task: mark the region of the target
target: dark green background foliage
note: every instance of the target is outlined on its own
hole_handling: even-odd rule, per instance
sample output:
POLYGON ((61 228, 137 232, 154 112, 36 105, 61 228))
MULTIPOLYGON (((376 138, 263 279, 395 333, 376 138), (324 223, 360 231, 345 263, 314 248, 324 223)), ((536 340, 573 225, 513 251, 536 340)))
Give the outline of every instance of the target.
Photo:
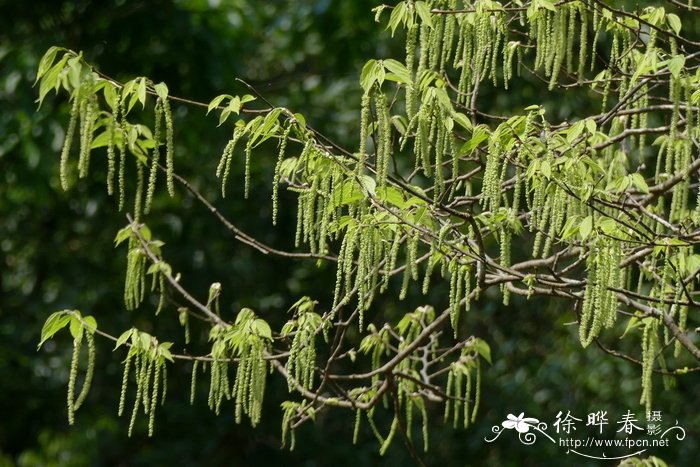
MULTIPOLYGON (((36 352, 40 329, 49 312, 74 307, 98 318, 101 328, 117 333, 133 325, 173 340, 181 331, 169 320, 152 321, 150 315, 124 311, 121 293, 125 260, 123 251, 109 249, 116 231, 127 222, 104 191, 104 167, 66 192, 60 190, 57 167, 68 111, 66 101, 48 98, 37 113, 33 85, 38 60, 51 44, 82 51, 90 63, 117 80, 143 76, 168 83, 171 95, 206 101, 221 93, 240 94, 248 92, 235 78, 243 78, 273 103, 304 113, 310 125, 347 147, 356 146, 360 98, 359 71, 369 58, 402 56, 402 43, 373 21, 374 1, 203 1, 0 1, 0 287, 0 465, 248 465, 254 461, 260 465, 404 465, 411 461, 398 439, 382 459, 372 433, 364 426, 358 445, 352 446, 352 413, 338 410, 324 411, 314 423, 301 426, 295 452, 280 449, 280 405, 288 392, 284 381, 271 377, 260 426, 235 425, 231 406, 219 418, 206 409, 205 384, 192 407, 189 403, 189 365, 174 365, 169 375, 169 399, 157 418, 155 435, 148 439, 145 421, 140 421, 132 438, 126 436, 128 421, 116 417, 123 353, 111 353, 111 343, 98 339, 97 372, 93 389, 70 430, 65 415, 65 388, 71 347, 65 334, 36 352)), ((508 308, 486 296, 466 318, 469 327, 492 346, 494 364, 484 372, 482 405, 477 422, 468 431, 441 424, 442 407, 432 407, 431 449, 425 460, 430 465, 560 465, 562 452, 547 445, 522 446, 513 435, 488 445, 482 439, 510 413, 524 413, 551 422, 560 409, 581 415, 601 409, 619 415, 628 409, 643 414, 638 402, 640 367, 607 356, 594 346, 581 350, 574 315, 562 302, 514 299, 508 308)), ((331 301, 334 273, 331 266, 269 258, 234 241, 183 189, 173 199, 158 197, 148 224, 164 242, 169 263, 186 278, 190 290, 205 296, 211 281, 222 281, 225 314, 245 306, 265 311, 268 322, 281 327, 288 305, 303 295, 331 301)), ((253 159, 251 197, 243 201, 241 178, 230 185, 230 195, 222 201, 214 172, 222 149, 231 134, 199 108, 174 104, 177 172, 186 177, 240 227, 261 240, 281 248, 292 248, 295 199, 282 193, 279 226, 271 228, 270 184, 276 152, 258 151, 253 159)), ((481 99, 491 105, 481 110, 505 113, 541 102, 556 119, 598 111, 586 95, 547 93, 536 79, 526 75, 507 91, 485 87, 481 99)), ((679 380, 673 391, 659 391, 655 398, 667 421, 677 418, 690 437, 656 454, 677 465, 692 465, 699 448, 699 377, 691 375, 679 380)), ((414 296, 401 303, 388 296, 378 303, 394 320, 423 303, 445 304, 446 288, 435 287, 428 298, 414 296)), ((190 353, 205 353, 206 330, 194 327, 190 353)), ((700 34, 690 23, 683 23, 690 37, 700 34)), ((386 430, 391 419, 378 420, 386 430)))

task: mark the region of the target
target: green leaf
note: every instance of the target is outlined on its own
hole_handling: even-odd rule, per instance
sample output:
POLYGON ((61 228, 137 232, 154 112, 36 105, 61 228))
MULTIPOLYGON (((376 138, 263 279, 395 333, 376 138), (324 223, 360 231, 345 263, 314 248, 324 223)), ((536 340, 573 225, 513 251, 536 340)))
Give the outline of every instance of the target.
MULTIPOLYGON (((361 86, 367 94, 374 84, 374 83, 378 81, 380 76, 378 70, 381 69, 382 73, 381 77, 383 82, 384 68, 375 59, 371 59, 365 63, 361 72, 360 78, 360 82, 361 86)), ((381 81, 379 84, 381 85, 381 81)))
POLYGON ((403 196, 401 192, 397 189, 393 187, 389 186, 381 189, 377 192, 377 198, 382 201, 390 204, 400 208, 404 208, 405 204, 403 196))
POLYGON ((222 112, 220 115, 219 122, 217 126, 221 126, 227 119, 231 112, 231 108, 230 107, 226 107, 222 112))
POLYGON ((475 338, 472 345, 479 355, 483 358, 490 364, 492 364, 491 354, 491 350, 489 344, 483 340, 479 338, 475 338))
POLYGON ((34 85, 38 82, 41 77, 50 69, 51 69, 56 57, 57 53, 62 50, 66 50, 56 46, 53 46, 49 48, 40 61, 34 85))
POLYGON ((103 92, 105 100, 108 105, 113 111, 117 108, 118 102, 118 97, 115 86, 111 82, 107 82, 103 88, 103 92))
POLYGON ((647 194, 649 193, 649 188, 642 174, 638 173, 635 173, 629 176, 632 184, 640 191, 647 194))
POLYGON ((172 347, 173 343, 171 342, 162 342, 158 347, 157 353, 164 358, 171 362, 175 362, 174 361, 172 354, 169 349, 172 347))
POLYGON ((71 318, 68 309, 51 314, 44 324, 41 333, 41 339, 37 347, 37 351, 42 346, 45 341, 53 337, 53 335, 68 324, 71 318))
POLYGON ((82 319, 83 323, 83 327, 91 334, 93 334, 97 328, 97 325, 96 320, 93 316, 89 315, 88 316, 84 316, 82 319))
POLYGON ((257 336, 270 340, 271 342, 272 338, 271 329, 269 325, 263 320, 258 318, 254 320, 252 324, 253 330, 257 336))
POLYGON ((132 335, 135 330, 134 328, 131 328, 120 335, 116 342, 116 344, 114 350, 115 350, 126 343, 126 342, 132 335))
POLYGON ((667 67, 671 73, 674 78, 678 78, 684 66, 685 62, 685 56, 681 55, 675 55, 668 63, 667 67))
POLYGON ((593 227, 593 220, 592 216, 588 216, 582 220, 579 229, 579 235, 582 241, 585 241, 592 231, 593 227))
POLYGON ((73 313, 70 317, 70 323, 69 328, 72 335, 74 339, 79 340, 82 338, 83 330, 83 325, 80 319, 80 315, 77 311, 73 311, 73 313))
POLYGON ((682 27, 682 24, 680 18, 675 14, 671 13, 666 16, 667 23, 677 36, 680 32, 682 27))
MULTIPOLYGON (((406 24, 407 15, 409 14, 405 1, 402 1, 395 6, 390 16, 389 23, 388 21, 387 29, 391 29, 392 38, 396 29, 401 23, 406 24)), ((378 10, 375 17, 375 21, 378 21, 382 10, 378 10)))
POLYGON ((635 316, 632 316, 629 320, 625 329, 623 333, 620 337, 620 339, 624 338, 625 336, 629 331, 634 329, 640 326, 641 322, 639 317, 635 316))
POLYGON ((467 116, 465 114, 457 112, 452 113, 452 119, 465 129, 471 132, 473 128, 471 122, 467 116))
POLYGON ((306 128, 306 118, 300 113, 295 113, 294 116, 295 120, 297 121, 299 125, 302 129, 306 128))
POLYGON ((260 144, 276 134, 276 131, 272 131, 276 128, 282 109, 280 108, 275 108, 266 115, 262 124, 258 128, 250 137, 251 143, 256 143, 255 146, 260 144))
POLYGON ((595 134, 597 129, 597 125, 595 121, 591 118, 585 120, 585 125, 587 129, 591 135, 595 134))
POLYGON ((257 99, 253 96, 248 94, 241 96, 240 99, 241 104, 246 104, 244 103, 250 102, 255 100, 257 99))
POLYGON ((223 94, 216 97, 209 103, 207 113, 208 114, 215 108, 219 106, 222 101, 227 98, 232 100, 232 96, 227 94, 223 94))
POLYGON ((367 175, 361 175, 360 178, 360 182, 363 189, 368 195, 374 196, 376 187, 376 181, 371 177, 367 175))
POLYGON ((42 77, 40 85, 38 102, 40 107, 47 93, 52 89, 57 90, 60 84, 58 77, 63 70, 69 58, 68 54, 65 54, 63 58, 49 69, 42 77))
POLYGON ((139 102, 142 104, 142 108, 145 108, 147 95, 146 80, 145 78, 140 78, 137 90, 137 94, 139 102))
POLYGON ((169 92, 167 85, 163 82, 157 84, 155 84, 154 87, 156 93, 161 100, 166 100, 168 96, 169 92))
POLYGON ((429 27, 433 27, 432 19, 430 11, 430 8, 426 2, 422 1, 417 1, 414 5, 416 11, 423 22, 429 27))
MULTIPOLYGON (((385 68, 389 71, 395 76, 395 80, 402 83, 407 84, 412 84, 412 79, 411 74, 404 64, 392 59, 386 59, 382 61, 385 68)), ((387 79, 390 79, 394 77, 387 76, 387 79)))

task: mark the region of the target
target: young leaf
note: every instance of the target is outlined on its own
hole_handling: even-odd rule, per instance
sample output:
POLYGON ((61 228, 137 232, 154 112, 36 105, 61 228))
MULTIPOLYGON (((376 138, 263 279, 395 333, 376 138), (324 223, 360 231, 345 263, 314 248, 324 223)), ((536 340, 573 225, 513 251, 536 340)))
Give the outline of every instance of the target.
POLYGON ((127 340, 131 337, 135 330, 133 328, 126 331, 120 335, 116 342, 115 349, 114 347, 115 350, 121 346, 126 343, 127 340))
POLYGON ((682 26, 682 24, 680 18, 675 14, 671 13, 667 15, 666 14, 666 19, 669 25, 676 35, 680 33, 682 26))
POLYGON ((396 81, 406 84, 410 84, 412 82, 411 75, 408 69, 401 63, 395 60, 391 59, 386 59, 382 61, 384 68, 391 72, 395 76, 387 76, 387 79, 395 78, 396 81))
POLYGON ((161 82, 162 83, 155 84, 154 87, 156 93, 161 100, 166 100, 168 96, 169 91, 167 86, 165 83, 161 82))
POLYGON ((215 108, 219 106, 224 99, 229 98, 227 99, 232 99, 232 96, 227 94, 223 94, 216 97, 209 103, 207 113, 208 114, 215 108))
POLYGON ((588 216, 582 220, 579 229, 579 235, 582 241, 585 241, 592 231, 593 227, 593 221, 592 216, 588 216))
POLYGON ((414 6, 418 15, 421 19, 427 26, 431 27, 433 26, 431 17, 430 8, 426 2, 422 1, 416 1, 414 6))
POLYGON ((66 326, 69 322, 71 318, 68 309, 51 314, 44 324, 41 333, 41 339, 38 345, 37 350, 42 346, 45 341, 53 337, 55 333, 66 326))

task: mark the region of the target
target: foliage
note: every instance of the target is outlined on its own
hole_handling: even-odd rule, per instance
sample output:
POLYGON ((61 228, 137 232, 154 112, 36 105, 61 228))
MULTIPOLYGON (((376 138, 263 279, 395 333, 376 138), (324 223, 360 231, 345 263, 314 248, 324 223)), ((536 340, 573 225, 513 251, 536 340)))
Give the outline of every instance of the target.
MULTIPOLYGON (((303 115, 267 102, 265 97, 222 95, 200 106, 220 112, 219 125, 232 129, 216 170, 223 196, 230 181, 237 147, 244 157, 243 196, 248 197, 252 186, 251 159, 277 144, 277 161, 273 176, 272 223, 285 208, 278 199, 280 182, 297 195, 295 251, 281 251, 243 232, 174 170, 172 100, 166 85, 141 77, 121 83, 94 70, 79 53, 54 47, 40 61, 37 78, 40 105, 52 90, 67 91, 72 107, 60 163, 61 184, 65 188, 94 172, 93 156, 105 159, 107 193, 115 193, 120 211, 131 201, 129 223, 117 236, 117 243, 129 240, 124 295, 126 309, 144 308, 149 273, 160 300, 156 310, 176 308, 180 315, 206 322, 211 347, 203 356, 171 355, 173 359, 194 360, 192 384, 195 388, 197 363, 210 365, 210 407, 218 413, 223 398, 234 398, 237 423, 245 412, 254 426, 259 422, 268 366, 286 380, 292 399, 283 403, 283 432, 294 447, 294 429, 330 406, 355 410, 358 428, 364 414, 384 453, 398 432, 415 455, 411 435, 415 411, 420 415, 424 448, 428 450, 428 403, 445 404, 444 418, 466 425, 477 417, 483 361, 491 362, 489 340, 474 336, 462 317, 478 311, 497 289, 505 306, 513 295, 557 297, 575 309, 583 348, 610 333, 638 343, 641 365, 641 402, 647 412, 654 406, 653 373, 686 374, 700 355, 692 337, 695 288, 700 257, 695 251, 700 215, 696 181, 700 162, 693 155, 700 119, 692 40, 683 37, 681 17, 654 6, 630 13, 595 0, 556 3, 540 0, 516 7, 492 1, 436 0, 431 2, 407 1, 375 10, 393 34, 405 29, 405 58, 369 60, 362 70, 359 148, 351 152, 309 126, 303 115), (218 311, 220 281, 213 284, 207 301, 199 301, 164 259, 163 243, 153 239, 144 221, 159 183, 174 197, 176 182, 207 207, 240 242, 267 254, 336 264, 334 296, 326 303, 303 297, 291 308, 294 317, 274 332, 267 314, 242 307, 232 323, 218 311), (571 121, 553 121, 541 105, 528 105, 515 115, 494 115, 480 110, 480 91, 490 87, 513 87, 525 70, 541 78, 547 90, 579 88, 600 102, 601 113, 573 115, 571 121), (426 304, 397 317, 382 313, 378 297, 412 295, 416 286, 424 295, 441 280, 449 285, 449 301, 441 312, 426 304), (393 418, 385 435, 375 421, 375 412, 384 403, 393 418), (187 304, 174 308, 163 298, 171 293, 187 304), (324 360, 318 360, 319 333, 324 336, 324 360), (532 246, 528 253, 513 247, 513 240, 532 246), (228 379, 228 365, 237 365, 233 384, 228 379), (71 155, 74 135, 79 147, 77 161, 71 155)), ((115 341, 129 346, 135 362, 136 397, 131 426, 141 402, 152 432, 155 410, 169 346, 134 328, 115 341)), ((85 396, 74 399, 75 375, 71 365, 68 403, 69 421, 85 396)), ((52 315, 43 340, 55 332, 56 322, 80 313, 52 315)), ((126 357, 122 392, 127 385, 131 358, 126 357)), ((75 363, 81 341, 73 334, 75 363)))

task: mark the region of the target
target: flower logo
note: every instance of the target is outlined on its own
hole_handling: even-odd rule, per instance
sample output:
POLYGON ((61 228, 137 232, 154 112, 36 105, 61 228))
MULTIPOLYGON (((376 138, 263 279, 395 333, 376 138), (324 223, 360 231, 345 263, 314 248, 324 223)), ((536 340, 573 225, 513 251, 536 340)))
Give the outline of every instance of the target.
POLYGON ((535 418, 524 418, 524 411, 517 416, 517 417, 512 414, 507 414, 507 420, 502 422, 502 426, 507 429, 516 429, 520 433, 527 433, 531 427, 536 427, 539 422, 539 420, 535 418))

